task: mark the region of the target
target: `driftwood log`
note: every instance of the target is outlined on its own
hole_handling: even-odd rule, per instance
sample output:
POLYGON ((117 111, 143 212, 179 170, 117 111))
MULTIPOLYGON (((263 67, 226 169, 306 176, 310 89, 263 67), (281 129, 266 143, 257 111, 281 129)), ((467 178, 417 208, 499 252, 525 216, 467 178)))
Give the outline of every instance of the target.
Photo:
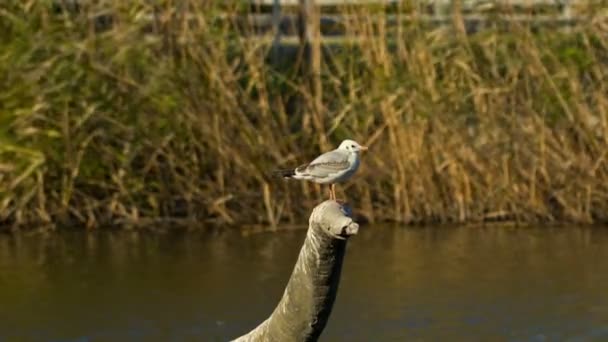
POLYGON ((316 341, 322 333, 331 312, 338 288, 343 260, 348 237, 357 233, 359 226, 353 221, 349 207, 330 200, 322 203, 314 209, 309 220, 309 228, 297 261, 282 298, 270 317, 249 333, 234 340, 239 342, 248 341, 288 342, 293 341, 316 341))

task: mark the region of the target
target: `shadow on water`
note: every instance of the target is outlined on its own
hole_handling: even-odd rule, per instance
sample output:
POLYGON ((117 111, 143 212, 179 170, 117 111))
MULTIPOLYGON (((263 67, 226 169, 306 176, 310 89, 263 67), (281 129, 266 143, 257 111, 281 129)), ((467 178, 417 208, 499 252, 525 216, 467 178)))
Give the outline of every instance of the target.
MULTIPOLYGON (((199 232, 163 234, 128 232, 66 232, 43 234, 0 236, 0 341, 83 341, 108 340, 185 341, 189 340, 222 341, 246 332, 268 316, 281 296, 305 234, 305 230, 244 235, 232 230, 210 233, 199 232)), ((332 316, 322 337, 324 341, 499 340, 538 341, 570 338, 583 341, 608 339, 608 230, 584 228, 402 228, 379 226, 365 228, 349 243, 339 292, 332 316)))

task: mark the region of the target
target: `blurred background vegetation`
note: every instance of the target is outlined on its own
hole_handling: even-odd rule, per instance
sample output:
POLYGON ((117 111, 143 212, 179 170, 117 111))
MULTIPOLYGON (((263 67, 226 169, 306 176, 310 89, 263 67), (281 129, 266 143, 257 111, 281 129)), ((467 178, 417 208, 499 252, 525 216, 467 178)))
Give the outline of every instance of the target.
POLYGON ((288 41, 272 49, 273 33, 260 33, 246 17, 265 9, 239 1, 157 0, 65 2, 10 0, 0 3, 0 224, 18 226, 46 223, 93 227, 179 220, 219 224, 294 224, 303 222, 314 204, 327 196, 327 190, 316 185, 271 178, 270 170, 297 165, 349 138, 371 146, 356 180, 340 188, 364 220, 412 223, 492 221, 601 223, 608 221, 608 95, 608 23, 604 6, 581 9, 583 20, 568 28, 517 21, 507 22, 492 21, 496 13, 488 10, 484 28, 469 33, 460 11, 454 11, 445 25, 429 25, 418 12, 419 8, 406 1, 388 6, 334 6, 331 11, 350 18, 337 27, 341 38, 322 47, 322 58, 317 72, 306 72, 306 50, 288 41))

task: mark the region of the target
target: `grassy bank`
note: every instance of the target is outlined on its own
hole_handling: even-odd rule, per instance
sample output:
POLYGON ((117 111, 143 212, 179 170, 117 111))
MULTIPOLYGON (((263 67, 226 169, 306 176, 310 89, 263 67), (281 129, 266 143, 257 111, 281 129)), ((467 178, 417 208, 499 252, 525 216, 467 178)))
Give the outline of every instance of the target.
POLYGON ((93 2, 76 13, 54 8, 42 1, 7 1, 0 5, 0 219, 4 224, 63 223, 92 227, 165 218, 183 218, 223 224, 302 222, 327 191, 314 185, 273 179, 268 172, 274 168, 298 165, 349 137, 371 146, 357 179, 343 188, 359 214, 372 221, 425 222, 456 222, 506 219, 521 221, 606 222, 608 218, 608 95, 608 44, 606 23, 594 17, 568 32, 552 29, 531 30, 524 26, 490 28, 473 35, 463 34, 457 19, 451 28, 425 29, 415 22, 391 28, 362 16, 347 25, 347 32, 358 35, 359 42, 326 49, 321 71, 322 93, 311 91, 310 80, 298 73, 298 51, 274 64, 269 63, 269 47, 258 40, 242 38, 248 27, 229 20, 216 20, 218 14, 249 11, 241 6, 216 5, 203 1, 182 1, 180 9, 165 1, 152 6, 143 1, 115 1, 102 4, 93 2), (93 18, 109 13, 113 16, 100 21, 93 18))

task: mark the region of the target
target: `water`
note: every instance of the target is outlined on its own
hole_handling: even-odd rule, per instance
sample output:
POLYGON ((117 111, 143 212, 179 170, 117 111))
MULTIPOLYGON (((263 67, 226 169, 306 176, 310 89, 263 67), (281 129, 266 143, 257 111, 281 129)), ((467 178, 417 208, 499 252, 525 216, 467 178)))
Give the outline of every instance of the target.
MULTIPOLYGON (((349 242, 339 294, 321 341, 556 341, 608 341, 608 230, 600 228, 404 228, 366 226, 349 242)), ((221 232, 168 234, 121 232, 66 232, 47 234, 0 235, 0 341, 223 341, 246 332, 268 316, 280 298, 304 237, 304 231, 296 231, 245 235, 231 230, 221 232)))

